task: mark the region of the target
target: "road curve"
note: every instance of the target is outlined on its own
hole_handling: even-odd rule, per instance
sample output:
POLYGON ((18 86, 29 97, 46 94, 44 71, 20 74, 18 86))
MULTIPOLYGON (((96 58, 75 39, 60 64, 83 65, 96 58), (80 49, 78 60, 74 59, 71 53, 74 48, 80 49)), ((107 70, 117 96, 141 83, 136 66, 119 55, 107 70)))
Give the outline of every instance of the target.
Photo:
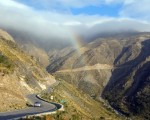
POLYGON ((32 94, 27 96, 28 98, 32 103, 37 102, 41 102, 42 104, 42 106, 40 107, 29 107, 25 109, 21 110, 12 111, 8 112, 0 112, 0 120, 6 120, 18 118, 30 115, 31 115, 47 112, 52 112, 56 110, 57 108, 55 105, 44 101, 36 97, 36 94, 32 94))

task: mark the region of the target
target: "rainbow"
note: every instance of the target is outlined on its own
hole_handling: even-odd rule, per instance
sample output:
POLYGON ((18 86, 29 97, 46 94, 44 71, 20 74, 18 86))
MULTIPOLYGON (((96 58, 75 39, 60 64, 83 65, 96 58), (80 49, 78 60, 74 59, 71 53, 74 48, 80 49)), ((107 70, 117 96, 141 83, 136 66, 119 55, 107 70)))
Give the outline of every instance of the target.
POLYGON ((83 44, 82 41, 83 41, 80 36, 74 33, 72 36, 71 41, 73 46, 77 51, 80 56, 83 52, 82 49, 81 49, 83 44))
MULTIPOLYGON (((83 55, 82 54, 83 54, 88 50, 90 50, 84 46, 85 44, 80 36, 74 33, 73 32, 71 39, 72 44, 75 49, 77 52, 79 57, 82 55, 82 58, 83 56, 82 61, 82 63, 86 65, 87 66, 91 66, 87 64, 88 58, 87 57, 83 55)), ((85 81, 89 82, 88 81, 90 82, 90 80, 95 78, 93 74, 91 73, 93 72, 88 72, 87 76, 85 80, 85 81)), ((100 75, 101 77, 101 74, 99 70, 98 71, 98 72, 100 75)), ((96 80, 94 83, 97 84, 96 80)))
MULTIPOLYGON (((84 55, 85 51, 89 50, 84 46, 85 44, 80 36, 74 33, 73 32, 71 39, 72 44, 76 51, 77 51, 78 57, 80 57, 83 53, 84 55)), ((82 59, 82 63, 86 65, 87 61, 86 63, 87 59, 85 56, 81 56, 84 57, 82 59)))

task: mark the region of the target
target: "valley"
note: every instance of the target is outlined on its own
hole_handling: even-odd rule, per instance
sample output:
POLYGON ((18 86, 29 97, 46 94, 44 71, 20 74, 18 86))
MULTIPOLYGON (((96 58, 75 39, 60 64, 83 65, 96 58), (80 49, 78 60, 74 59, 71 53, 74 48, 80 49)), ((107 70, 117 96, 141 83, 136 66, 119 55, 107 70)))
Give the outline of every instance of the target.
MULTIPOLYGON (((96 119, 100 118, 111 119, 125 119, 126 117, 140 120, 144 118, 149 119, 149 71, 149 55, 150 57, 149 43, 150 33, 140 33, 132 36, 126 37, 120 37, 112 38, 114 37, 102 38, 96 39, 96 40, 86 44, 80 48, 81 52, 77 51, 75 48, 69 47, 63 49, 59 51, 50 51, 46 54, 49 55, 49 64, 46 69, 50 74, 45 71, 43 66, 38 59, 32 55, 28 55, 21 50, 17 45, 11 36, 4 31, 1 30, 1 76, 1 82, 0 86, 1 96, 3 96, 3 99, 1 99, 1 104, 5 105, 1 111, 5 111, 17 109, 21 109, 26 108, 26 95, 41 92, 57 81, 59 80, 60 84, 54 88, 53 93, 44 93, 43 98, 49 101, 50 95, 55 95, 55 102, 61 103, 62 98, 69 102, 64 104, 66 108, 67 112, 62 113, 61 116, 65 119, 66 115, 69 120, 73 115, 78 116, 78 119, 96 119), (117 116, 114 110, 110 108, 110 106, 126 116, 125 117, 117 116), (71 107, 72 105, 76 109, 75 113, 71 107), (4 102, 4 100, 7 96, 7 101, 4 102), (12 95, 15 98, 12 101, 12 95), (85 95, 81 97, 81 94, 85 94, 85 95), (92 111, 89 110, 89 106, 90 107, 92 111), (73 114, 70 116, 69 118, 69 114, 73 114), (88 100, 86 103, 86 98, 88 100), (95 107, 98 105, 100 107, 95 107), (108 116, 111 114, 110 118, 108 116), (84 107, 81 105, 84 104, 84 107), (14 86, 16 86, 14 90, 14 86)), ((56 118, 55 114, 53 117, 56 118)))
POLYGON ((9 120, 13 119, 24 120, 150 120, 150 13, 150 0, 63 0, 0 0, 0 120, 9 120))
MULTIPOLYGON (((37 110, 33 108, 28 108, 27 104, 28 102, 28 95, 41 93, 43 94, 43 98, 51 102, 50 97, 52 95, 54 95, 54 102, 61 103, 61 100, 64 99, 68 102, 67 103, 63 103, 65 108, 65 112, 60 113, 62 118, 66 119, 64 118, 72 119, 73 117, 77 117, 77 119, 89 120, 92 119, 117 119, 119 120, 124 119, 120 116, 117 116, 113 110, 104 106, 103 103, 100 103, 95 100, 82 91, 78 90, 75 85, 72 85, 69 83, 63 80, 63 78, 58 77, 54 77, 46 72, 43 67, 39 64, 37 60, 23 51, 16 43, 14 39, 5 31, 1 30, 0 38, 0 43, 1 59, 0 76, 1 80, 0 87, 0 105, 2 106, 0 109, 1 113, 0 114, 0 118, 9 119, 7 118, 18 117, 34 114, 38 112, 44 112, 43 109, 50 111, 50 110, 46 108, 37 110), (53 93, 46 92, 46 89, 58 82, 59 84, 53 88, 53 93), (84 103, 84 108, 83 106, 84 103)), ((82 70, 89 71, 94 70, 94 71, 98 69, 103 70, 110 71, 112 66, 105 64, 97 64, 92 66, 87 66, 79 68, 75 68, 75 72, 81 72, 82 70)), ((52 115, 53 117, 57 119, 56 115, 52 115)), ((50 106, 49 104, 45 106, 50 106)), ((44 104, 46 103, 41 102, 44 104)))
POLYGON ((134 119, 148 119, 149 117, 148 113, 149 105, 149 95, 148 95, 150 91, 149 86, 150 86, 149 82, 149 77, 148 69, 150 52, 149 47, 149 43, 150 33, 139 33, 139 34, 127 37, 110 38, 98 39, 81 47, 84 51, 80 54, 77 53, 77 50, 71 48, 69 52, 61 54, 61 51, 50 56, 50 60, 53 62, 47 67, 48 72, 52 74, 58 79, 60 78, 66 81, 75 86, 92 97, 97 100, 101 97, 108 101, 111 106, 128 116, 134 119))

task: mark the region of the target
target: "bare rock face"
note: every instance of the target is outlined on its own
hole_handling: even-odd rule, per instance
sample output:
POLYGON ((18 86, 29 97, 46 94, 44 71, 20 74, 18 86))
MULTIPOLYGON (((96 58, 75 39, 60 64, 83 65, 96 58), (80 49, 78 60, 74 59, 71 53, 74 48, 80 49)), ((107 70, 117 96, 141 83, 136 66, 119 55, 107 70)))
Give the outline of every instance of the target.
POLYGON ((64 50, 68 48, 66 48, 61 51, 57 52, 56 51, 50 54, 49 53, 51 62, 47 69, 48 73, 53 73, 57 78, 57 79, 61 78, 72 84, 76 86, 80 89, 89 94, 95 98, 99 98, 102 94, 102 97, 110 103, 110 105, 122 113, 126 115, 131 116, 134 118, 145 119, 149 119, 150 117, 148 113, 150 112, 150 86, 149 75, 150 75, 149 71, 150 65, 149 67, 150 53, 150 33, 140 33, 138 34, 129 36, 99 39, 96 40, 83 46, 77 50, 72 48, 73 49, 64 50))

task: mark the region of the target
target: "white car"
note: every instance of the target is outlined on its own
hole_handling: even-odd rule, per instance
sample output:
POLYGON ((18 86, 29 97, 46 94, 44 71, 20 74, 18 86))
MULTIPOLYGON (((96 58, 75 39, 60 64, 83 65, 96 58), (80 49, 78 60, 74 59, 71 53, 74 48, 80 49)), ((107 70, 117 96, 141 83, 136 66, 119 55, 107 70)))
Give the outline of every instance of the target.
POLYGON ((35 102, 34 105, 34 107, 41 107, 41 102, 35 102))

